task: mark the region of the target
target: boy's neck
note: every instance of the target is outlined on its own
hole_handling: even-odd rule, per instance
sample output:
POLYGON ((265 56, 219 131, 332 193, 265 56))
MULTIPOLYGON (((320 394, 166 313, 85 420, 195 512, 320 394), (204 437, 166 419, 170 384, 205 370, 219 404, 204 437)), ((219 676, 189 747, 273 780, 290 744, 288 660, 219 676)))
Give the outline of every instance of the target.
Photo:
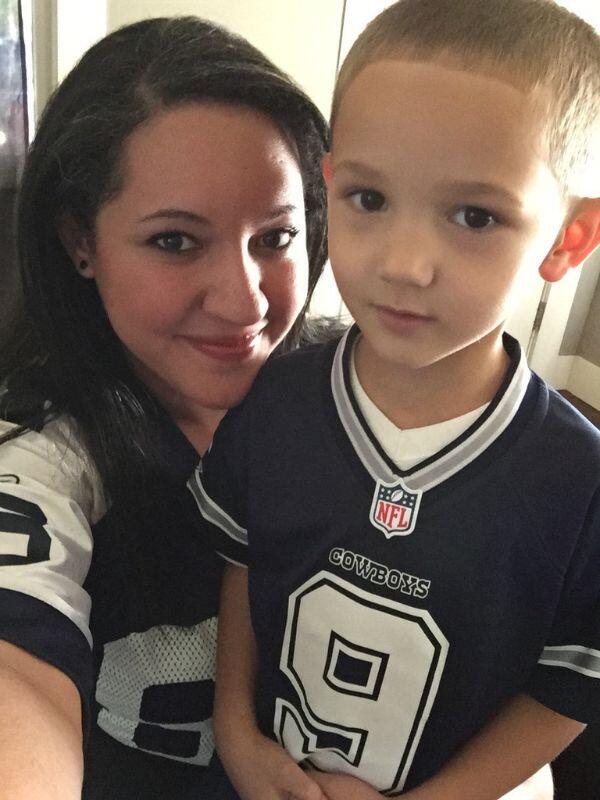
POLYGON ((502 330, 497 330, 472 345, 429 366, 418 369, 399 367, 390 370, 389 364, 383 364, 364 337, 360 338, 357 345, 355 362, 358 378, 362 387, 373 402, 398 428, 405 429, 423 427, 456 418, 488 403, 493 399, 505 376, 510 362, 502 343, 502 330))

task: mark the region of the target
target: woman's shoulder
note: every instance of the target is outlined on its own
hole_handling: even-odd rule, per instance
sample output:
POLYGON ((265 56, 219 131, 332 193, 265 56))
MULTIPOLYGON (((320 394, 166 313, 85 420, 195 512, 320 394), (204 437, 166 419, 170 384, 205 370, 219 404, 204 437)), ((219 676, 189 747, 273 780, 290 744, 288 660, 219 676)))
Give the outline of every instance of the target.
MULTIPOLYGON (((67 497, 79 507, 88 521, 93 524, 105 513, 106 505, 98 472, 81 439, 75 421, 65 414, 47 421, 41 430, 28 430, 0 443, 0 483, 18 485, 21 491, 27 492, 28 488, 38 494, 45 493, 67 497)), ((0 419, 0 439, 17 431, 18 425, 0 419)))

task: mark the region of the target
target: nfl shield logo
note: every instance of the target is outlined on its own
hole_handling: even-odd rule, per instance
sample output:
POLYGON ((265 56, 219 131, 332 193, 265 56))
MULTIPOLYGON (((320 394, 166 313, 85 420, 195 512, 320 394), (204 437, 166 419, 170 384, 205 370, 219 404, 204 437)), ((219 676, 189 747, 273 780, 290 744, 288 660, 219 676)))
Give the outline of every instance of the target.
POLYGON ((373 525, 384 533, 387 539, 393 536, 402 536, 410 534, 414 530, 422 494, 421 490, 411 491, 400 478, 395 484, 386 484, 380 481, 376 485, 370 513, 370 520, 373 525))

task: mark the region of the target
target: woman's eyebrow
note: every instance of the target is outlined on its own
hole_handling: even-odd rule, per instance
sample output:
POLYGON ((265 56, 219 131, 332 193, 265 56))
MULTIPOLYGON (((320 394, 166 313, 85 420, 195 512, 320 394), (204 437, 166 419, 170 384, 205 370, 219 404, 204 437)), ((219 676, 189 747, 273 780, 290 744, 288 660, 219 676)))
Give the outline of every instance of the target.
POLYGON ((192 222, 200 223, 206 225, 210 224, 210 220, 203 216, 187 210, 175 208, 166 208, 164 209, 160 209, 141 218, 139 221, 142 222, 148 221, 160 218, 177 219, 183 219, 192 222))
POLYGON ((266 216, 266 220, 270 221, 282 216, 298 211, 297 205, 289 204, 285 204, 275 208, 266 216))
MULTIPOLYGON (((209 219, 203 216, 187 210, 175 208, 165 208, 156 211, 142 217, 139 221, 142 222, 151 221, 157 219, 182 219, 188 221, 207 225, 211 224, 209 219)), ((273 209, 266 215, 265 220, 270 221, 280 217, 298 211, 297 205, 289 204, 284 204, 273 209)))

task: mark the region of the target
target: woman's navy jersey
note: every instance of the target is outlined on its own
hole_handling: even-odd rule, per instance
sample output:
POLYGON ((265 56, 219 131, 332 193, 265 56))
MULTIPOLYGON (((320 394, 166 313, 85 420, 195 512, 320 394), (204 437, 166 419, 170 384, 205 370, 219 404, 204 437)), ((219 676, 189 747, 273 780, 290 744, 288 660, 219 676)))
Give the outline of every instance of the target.
POLYGON ((356 328, 337 344, 284 356, 267 365, 247 400, 226 418, 202 467, 190 484, 218 551, 232 561, 248 564, 251 611, 260 657, 256 708, 261 729, 278 739, 297 761, 307 759, 321 769, 348 772, 393 795, 430 777, 518 692, 525 692, 558 713, 586 722, 600 719, 600 434, 526 366, 516 341, 505 338, 512 365, 493 402, 465 433, 431 458, 403 472, 390 460, 369 429, 352 394, 349 366, 356 328))
MULTIPOLYGON (((199 456, 175 425, 165 417, 162 432, 162 463, 158 465, 144 503, 123 507, 108 506, 102 494, 98 475, 77 438, 75 424, 63 418, 47 424, 41 432, 30 432, 0 446, 0 636, 57 667, 72 679, 80 691, 88 731, 85 797, 165 797, 155 788, 167 775, 172 798, 185 797, 181 785, 194 784, 197 798, 203 770, 195 768, 207 765, 213 752, 212 714, 218 602, 222 564, 198 533, 203 524, 186 484, 199 456)), ((0 423, 0 434, 12 426, 0 423)))

